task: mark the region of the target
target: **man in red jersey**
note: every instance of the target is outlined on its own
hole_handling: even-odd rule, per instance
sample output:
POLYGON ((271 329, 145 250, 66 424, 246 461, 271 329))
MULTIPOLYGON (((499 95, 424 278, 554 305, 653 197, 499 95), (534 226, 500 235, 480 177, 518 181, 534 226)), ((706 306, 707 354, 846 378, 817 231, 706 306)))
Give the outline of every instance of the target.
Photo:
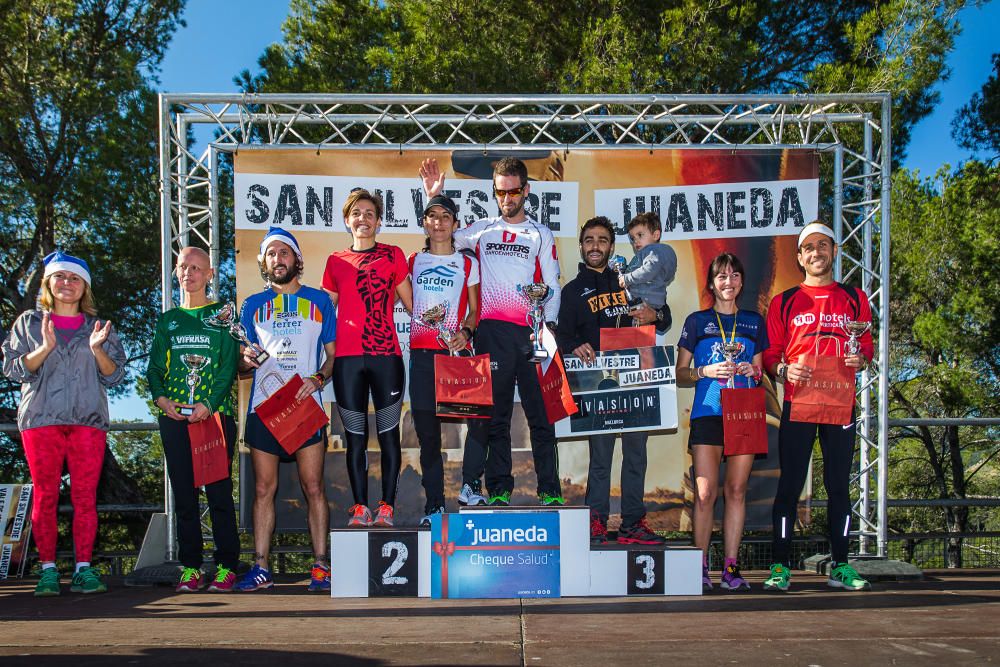
POLYGON ((851 508, 849 484, 855 444, 855 424, 852 416, 847 424, 816 423, 793 420, 796 387, 821 379, 805 355, 842 358, 846 367, 859 371, 867 367, 875 352, 871 335, 867 330, 860 340, 860 353, 848 355, 844 346, 848 337, 843 328, 845 321, 871 322, 872 316, 867 295, 863 291, 833 280, 833 268, 838 249, 835 234, 828 226, 817 221, 805 226, 798 237, 797 261, 805 276, 802 283, 774 297, 767 312, 767 330, 769 345, 763 356, 764 365, 771 374, 785 385, 779 440, 780 477, 773 508, 773 561, 770 577, 764 583, 764 589, 785 591, 789 588, 791 535, 796 517, 798 501, 808 472, 812 449, 818 433, 824 461, 824 484, 828 497, 828 517, 832 559, 829 587, 860 590, 870 587, 847 562, 851 508))

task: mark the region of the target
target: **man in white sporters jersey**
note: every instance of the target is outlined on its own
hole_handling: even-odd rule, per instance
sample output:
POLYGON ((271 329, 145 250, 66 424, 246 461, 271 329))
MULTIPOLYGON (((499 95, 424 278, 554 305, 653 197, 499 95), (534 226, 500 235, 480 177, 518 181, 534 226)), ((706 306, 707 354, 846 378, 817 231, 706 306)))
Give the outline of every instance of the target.
MULTIPOLYGON (((487 439, 489 452, 486 462, 485 477, 491 505, 508 505, 514 486, 512 471, 510 425, 516 381, 530 430, 530 437, 538 484, 537 489, 539 501, 543 505, 562 504, 554 428, 546 416, 535 364, 529 359, 532 351, 531 330, 525 318, 530 306, 517 287, 540 281, 549 286, 552 295, 545 304, 546 322, 555 322, 559 308, 560 294, 558 257, 552 233, 547 227, 527 216, 524 207, 530 189, 526 165, 516 158, 503 158, 495 165, 493 176, 494 193, 501 212, 500 216, 479 220, 454 234, 456 249, 474 249, 480 261, 480 323, 474 338, 477 353, 489 353, 491 357, 494 409, 489 424, 469 423, 469 441, 487 439)), ((444 176, 432 158, 421 165, 420 172, 426 194, 432 197, 443 191, 444 176)))

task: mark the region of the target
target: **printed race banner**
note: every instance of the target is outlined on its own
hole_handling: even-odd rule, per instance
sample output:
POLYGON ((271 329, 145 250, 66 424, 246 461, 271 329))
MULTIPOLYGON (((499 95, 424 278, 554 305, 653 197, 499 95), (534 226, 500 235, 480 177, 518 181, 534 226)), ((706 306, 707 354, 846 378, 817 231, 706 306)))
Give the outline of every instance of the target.
POLYGON ((674 373, 674 348, 670 346, 608 351, 599 351, 594 361, 587 363, 574 356, 567 357, 564 362, 571 390, 579 412, 555 423, 556 434, 559 438, 602 433, 617 433, 635 431, 660 431, 677 428, 677 403, 674 373))
MULTIPOLYGON (((575 149, 551 151, 319 149, 259 150, 242 145, 234 159, 237 291, 239 300, 264 289, 256 261, 259 243, 269 225, 279 225, 296 235, 304 254, 304 283, 318 288, 328 255, 351 244, 340 207, 352 187, 366 187, 381 193, 386 206, 378 241, 399 246, 407 256, 424 248, 420 218, 425 200, 417 171, 423 159, 435 158, 446 177, 445 191, 458 202, 461 225, 499 212, 490 187, 493 163, 508 155, 523 159, 529 171, 528 213, 553 230, 564 284, 576 276, 581 259, 577 234, 583 222, 597 214, 609 217, 617 231, 614 255, 634 256, 624 227, 638 212, 657 211, 664 227, 662 240, 674 249, 679 264, 666 296, 674 318, 665 343, 675 346, 686 316, 710 305, 704 289, 707 269, 713 258, 725 250, 739 256, 746 267, 740 308, 765 313, 772 296, 800 282, 795 256, 796 237, 803 225, 826 214, 819 209, 818 154, 810 149, 575 149)), ((693 388, 659 385, 662 428, 649 437, 645 496, 650 524, 660 530, 690 530, 694 494, 687 443, 693 388), (664 415, 671 409, 677 415, 672 422, 664 415)), ((747 493, 747 530, 770 530, 770 508, 777 482, 777 436, 781 395, 767 382, 769 457, 756 462, 747 493)), ((400 525, 414 524, 421 518, 424 499, 420 481, 419 448, 408 404, 404 403, 402 425, 403 465, 395 514, 400 525)), ((333 525, 342 525, 344 512, 352 503, 344 461, 343 428, 336 410, 332 410, 326 473, 333 525)), ((583 504, 589 460, 587 437, 580 431, 560 437, 559 458, 563 494, 571 504, 583 504)), ((512 421, 514 504, 534 502, 536 489, 528 426, 519 405, 515 405, 512 421)), ((277 529, 305 530, 304 505, 292 465, 280 467, 277 529)), ((442 426, 446 497, 454 500, 460 487, 466 425, 455 419, 442 426)), ((393 316, 407 367, 410 314, 398 303, 393 316)), ((379 478, 379 454, 372 414, 369 471, 379 478)), ((241 476, 241 498, 253 499, 253 477, 247 460, 241 476)), ((241 501, 241 523, 249 526, 250 504, 241 501)), ((612 490, 612 515, 619 511, 617 480, 612 490)), ((616 454, 611 479, 619 480, 620 454, 616 454)), ((246 382, 240 392, 246 406, 246 382)))
POLYGON ((0 485, 0 525, 2 532, 0 536, 0 580, 5 579, 15 565, 17 577, 22 575, 27 556, 30 531, 29 511, 33 485, 29 484, 0 485))
POLYGON ((535 598, 560 596, 560 550, 559 515, 557 511, 505 512, 480 512, 457 514, 437 514, 432 517, 431 598, 535 598))

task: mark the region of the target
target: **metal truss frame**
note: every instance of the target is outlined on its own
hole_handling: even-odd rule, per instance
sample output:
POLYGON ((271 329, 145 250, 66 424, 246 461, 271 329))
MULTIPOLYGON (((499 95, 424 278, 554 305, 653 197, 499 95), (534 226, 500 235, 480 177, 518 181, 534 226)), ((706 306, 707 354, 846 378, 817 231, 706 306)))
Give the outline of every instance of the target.
MULTIPOLYGON (((237 152, 243 146, 264 149, 452 150, 456 149, 561 151, 613 149, 736 148, 742 149, 813 148, 819 152, 824 175, 832 157, 833 223, 842 242, 836 268, 838 279, 854 282, 868 293, 872 304, 877 352, 876 363, 862 375, 858 395, 859 466, 852 477, 853 510, 859 521, 859 555, 887 557, 888 374, 889 288, 889 247, 891 151, 891 98, 887 93, 810 95, 629 95, 573 96, 551 95, 424 95, 276 94, 258 95, 166 94, 159 97, 163 309, 172 307, 171 270, 176 252, 194 238, 210 250, 214 267, 219 263, 219 152, 237 152), (189 149, 188 133, 195 126, 213 127, 216 140, 197 155, 189 149)), ((173 506, 165 478, 168 509, 173 506)))

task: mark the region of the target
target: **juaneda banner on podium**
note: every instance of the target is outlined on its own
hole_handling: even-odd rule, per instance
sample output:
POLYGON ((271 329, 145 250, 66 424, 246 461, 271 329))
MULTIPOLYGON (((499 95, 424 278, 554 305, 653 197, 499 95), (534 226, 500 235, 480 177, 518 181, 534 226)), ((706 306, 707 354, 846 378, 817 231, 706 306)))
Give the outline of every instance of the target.
MULTIPOLYGON (((802 226, 818 217, 818 156, 812 149, 574 149, 559 151, 313 149, 265 150, 242 145, 235 157, 234 188, 238 299, 263 289, 256 261, 258 244, 271 224, 291 230, 304 252, 305 284, 319 286, 327 255, 351 244, 340 209, 351 188, 363 187, 380 193, 386 206, 378 241, 400 246, 407 255, 423 248, 424 237, 420 221, 425 199, 417 173, 421 160, 433 156, 447 175, 446 193, 457 201, 462 225, 498 213, 491 189, 492 165, 502 157, 512 155, 526 162, 532 184, 527 213, 549 227, 556 238, 563 284, 577 275, 579 260, 578 230, 584 221, 596 215, 607 215, 618 231, 615 253, 632 258, 625 227, 632 216, 648 210, 658 213, 663 225, 662 241, 671 245, 678 256, 678 272, 667 293, 674 323, 666 338, 673 353, 685 315, 709 305, 703 288, 708 265, 719 252, 730 251, 740 257, 747 269, 741 307, 763 313, 771 297, 801 280, 795 261, 795 239, 802 226)), ((649 441, 646 498, 651 526, 662 529, 690 529, 691 485, 686 441, 693 389, 676 389, 677 428, 656 432, 649 441)), ((766 461, 758 461, 748 489, 748 530, 770 528, 769 510, 777 479, 777 427, 780 403, 773 387, 768 386, 770 453, 766 461)), ((418 473, 418 446, 408 410, 404 408, 403 427, 404 466, 397 505, 397 519, 416 521, 423 503, 418 473)), ((559 462, 564 494, 571 504, 582 503, 588 466, 587 439, 571 435, 560 440, 559 462)), ((511 430, 514 444, 515 503, 535 497, 535 483, 526 422, 517 405, 511 430)), ((327 466, 328 495, 335 504, 348 497, 339 419, 333 410, 331 464, 327 466)), ((443 434, 448 496, 455 497, 459 484, 464 426, 458 421, 443 434)), ((303 525, 294 502, 279 503, 278 527, 303 525)), ((404 354, 408 354, 409 315, 397 305, 396 324, 404 354)), ((378 462, 372 459, 371 474, 378 475, 378 462)), ((617 489, 612 490, 612 509, 617 506, 617 489)), ((297 485, 280 484, 294 494, 297 485)), ((334 400, 329 386, 324 400, 334 400)), ((374 439, 370 456, 378 457, 374 439)), ((618 479, 619 457, 612 479, 618 479)), ((245 406, 246 387, 240 393, 245 406)))

